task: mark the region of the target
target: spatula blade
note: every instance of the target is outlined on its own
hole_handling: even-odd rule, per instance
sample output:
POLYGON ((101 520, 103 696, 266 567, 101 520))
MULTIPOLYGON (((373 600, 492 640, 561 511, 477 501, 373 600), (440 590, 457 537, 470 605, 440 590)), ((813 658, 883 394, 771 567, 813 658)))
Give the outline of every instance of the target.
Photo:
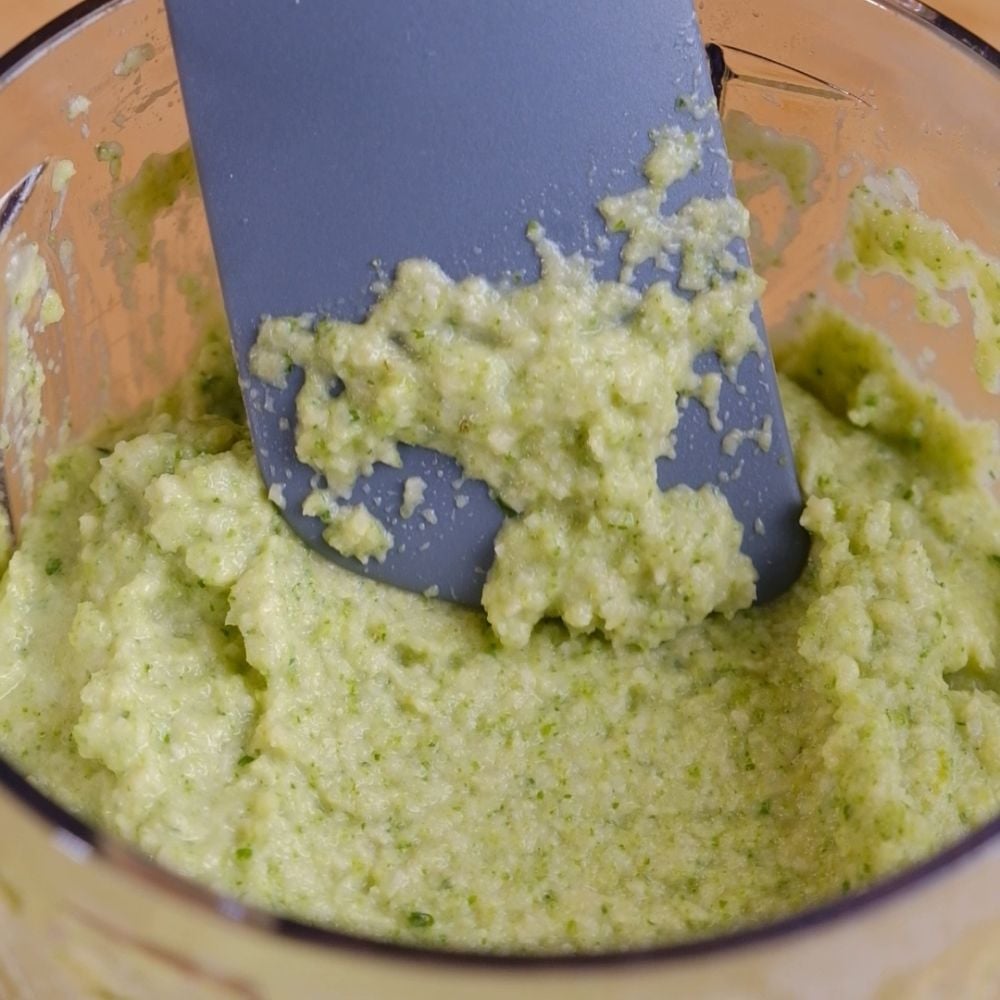
MULTIPOLYGON (((294 399, 299 380, 281 392, 260 382, 249 371, 248 358, 261 316, 318 311, 358 322, 372 303, 372 277, 410 256, 435 259, 450 276, 537 274, 537 260, 523 233, 528 219, 538 218, 563 249, 593 252, 604 227, 594 207, 601 196, 637 187, 650 130, 672 123, 703 133, 704 168, 670 188, 664 210, 671 213, 694 196, 719 197, 734 191, 692 0, 579 0, 541 3, 536 0, 228 0, 168 0, 167 11, 253 439, 264 481, 282 486, 287 521, 309 544, 356 572, 415 591, 437 587, 442 598, 477 605, 503 515, 481 482, 462 486, 471 502, 456 509, 452 483, 462 475, 454 460, 425 449, 403 447, 403 468, 378 467, 353 495, 390 528, 397 542, 384 561, 364 565, 325 546, 319 521, 300 512, 314 474, 294 456, 294 399), (403 483, 411 475, 427 482, 427 505, 450 513, 435 524, 398 518, 403 483), (709 111, 697 121, 678 99, 709 111)), ((759 571, 758 599, 776 597, 798 577, 809 542, 798 521, 802 505, 769 355, 744 360, 734 387, 726 382, 719 407, 728 427, 752 428, 772 417, 772 446, 766 452, 746 442, 734 456, 725 454, 702 406, 688 406, 679 425, 677 458, 658 463, 660 485, 716 483, 744 526, 743 547, 759 571)), ((616 245, 596 273, 609 279, 618 272, 616 245)), ((702 370, 719 367, 715 357, 702 357, 702 370)))

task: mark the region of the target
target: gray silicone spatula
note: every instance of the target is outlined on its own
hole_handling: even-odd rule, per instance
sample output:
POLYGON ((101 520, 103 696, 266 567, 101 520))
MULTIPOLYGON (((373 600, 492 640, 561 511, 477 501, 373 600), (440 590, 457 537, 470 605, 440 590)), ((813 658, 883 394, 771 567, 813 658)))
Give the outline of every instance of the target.
MULTIPOLYGON (((673 123, 706 136, 702 169, 670 188, 663 211, 673 212, 692 197, 730 195, 733 185, 692 0, 168 0, 167 12, 254 445, 264 481, 282 486, 287 520, 310 545, 359 573, 418 592, 436 585, 442 598, 477 605, 503 514, 481 482, 462 487, 472 502, 432 526, 422 519, 398 520, 403 482, 413 475, 425 480, 427 505, 454 511, 452 483, 462 475, 454 460, 426 449, 402 447, 403 468, 378 467, 353 495, 390 528, 397 542, 383 563, 350 560, 324 545, 320 522, 300 511, 314 473, 294 455, 296 379, 282 392, 263 385, 249 371, 248 357, 261 316, 318 311, 359 322, 372 302, 373 261, 387 272, 406 257, 431 258, 452 276, 537 274, 538 264, 523 229, 535 217, 565 250, 593 251, 603 227, 595 201, 637 187, 651 129, 673 123), (689 107, 711 108, 696 122, 689 107)), ((733 385, 725 381, 719 408, 727 428, 756 428, 772 417, 772 447, 765 452, 748 440, 731 456, 700 405, 687 406, 678 429, 676 458, 658 462, 660 486, 718 484, 744 528, 743 546, 759 573, 758 597, 765 600, 783 592, 801 571, 809 541, 798 523, 802 505, 769 355, 746 358, 733 385)), ((617 276, 617 245, 611 244, 597 275, 617 276)), ((648 266, 637 273, 638 284, 665 277, 648 266)), ((703 370, 719 367, 716 357, 702 357, 703 370)))

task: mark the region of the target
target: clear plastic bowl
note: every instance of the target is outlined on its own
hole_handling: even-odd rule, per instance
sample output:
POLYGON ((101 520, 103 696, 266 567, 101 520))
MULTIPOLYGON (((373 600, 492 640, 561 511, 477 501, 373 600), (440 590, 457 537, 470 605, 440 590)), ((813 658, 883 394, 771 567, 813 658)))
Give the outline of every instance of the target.
MULTIPOLYGON (((641 953, 566 959, 516 959, 420 952, 296 924, 222 898, 169 873, 44 799, 8 762, 0 766, 0 996, 138 996, 151 997, 497 996, 519 991, 564 997, 741 996, 993 996, 1000 978, 1000 818, 921 864, 861 892, 774 923, 641 953)), ((97 144, 121 144, 121 182, 130 179, 148 156, 181 147, 187 134, 163 12, 157 0, 84 2, 0 60, 0 193, 0 262, 5 266, 19 236, 39 244, 68 310, 62 321, 36 336, 35 347, 48 372, 42 399, 46 430, 20 453, 4 453, 4 487, 15 527, 30 505, 47 453, 110 415, 131 411, 172 382, 190 362, 199 330, 176 279, 195 272, 214 290, 214 270, 200 202, 187 196, 157 217, 146 261, 136 260, 136 233, 123 228, 112 213, 114 146, 97 159, 97 144), (64 203, 49 183, 56 159, 70 157, 78 168, 64 203), (80 93, 92 101, 86 113, 70 120, 67 102, 80 93), (121 59, 135 46, 133 72, 121 59)), ((1000 146, 1000 55, 916 0, 706 0, 699 4, 706 39, 722 47, 727 68, 723 108, 812 143, 823 157, 814 203, 795 216, 796 232, 771 268, 764 310, 773 332, 806 289, 819 291, 890 334, 902 352, 947 391, 963 412, 997 421, 999 404, 974 379, 967 315, 962 330, 943 333, 913 320, 912 294, 889 278, 865 281, 863 299, 832 280, 832 266, 843 229, 847 194, 866 173, 901 165, 916 179, 927 214, 946 219, 959 234, 994 252, 1000 220, 997 165, 1000 146)), ((776 187, 752 204, 769 239, 774 237, 789 207, 776 187)), ((0 289, 0 315, 10 308, 0 289)))

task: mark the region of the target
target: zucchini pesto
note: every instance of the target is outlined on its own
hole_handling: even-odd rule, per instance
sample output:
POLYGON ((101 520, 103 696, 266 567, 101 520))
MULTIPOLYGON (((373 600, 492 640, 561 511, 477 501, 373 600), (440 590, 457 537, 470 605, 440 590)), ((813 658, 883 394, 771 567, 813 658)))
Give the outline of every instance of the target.
POLYGON ((503 645, 524 647, 542 617, 559 617, 574 632, 600 631, 616 644, 655 646, 716 610, 730 615, 753 602, 755 573, 740 547, 742 528, 715 487, 658 489, 655 459, 672 451, 680 394, 718 397, 720 375, 696 376, 692 366, 698 354, 714 350, 730 368, 761 345, 750 315, 763 283, 726 250, 735 237, 748 235, 748 212, 733 198, 693 198, 672 218, 659 215, 667 187, 698 167, 701 150, 697 135, 670 128, 656 133, 644 169, 648 184, 626 195, 606 198, 598 205, 612 231, 626 231, 621 281, 596 281, 591 261, 564 256, 536 222, 527 227, 542 267, 538 282, 498 287, 477 276, 454 282, 429 260, 405 260, 363 324, 306 318, 265 320, 250 360, 257 374, 281 386, 293 364, 306 371, 297 402, 298 457, 324 474, 329 487, 310 496, 304 509, 327 519, 326 540, 350 555, 384 557, 394 540, 364 507, 337 505, 378 461, 400 465, 396 441, 429 446, 458 458, 466 475, 485 480, 515 516, 506 518, 495 543, 496 558, 483 587, 483 608, 503 645), (690 300, 660 280, 641 293, 628 283, 636 265, 679 252, 683 261, 678 284, 690 300), (332 399, 328 387, 339 378, 344 392, 332 399))
MULTIPOLYGON (((713 396, 690 376, 691 351, 710 344, 737 359, 752 343, 739 332, 757 286, 720 257, 729 238, 706 244, 705 271, 729 271, 727 282, 703 284, 683 308, 663 291, 632 299, 625 285, 602 285, 534 232, 546 271, 534 292, 449 281, 429 263, 404 268, 364 326, 275 320, 264 327, 257 363, 279 379, 289 358, 319 374, 364 372, 369 357, 392 356, 360 404, 387 417, 346 422, 338 406, 305 408, 338 435, 338 450, 317 460, 331 484, 316 508, 337 511, 337 490, 373 460, 390 460, 400 428, 440 401, 444 415, 429 442, 450 441, 471 474, 486 475, 538 531, 513 530, 484 614, 368 582, 307 551, 265 497, 254 463, 223 330, 213 329, 188 380, 134 420, 73 447, 55 459, 4 576, 0 605, 0 745, 45 793, 175 869, 249 902, 356 933, 428 945, 521 952, 627 949, 682 939, 774 917, 851 890, 932 852, 1000 809, 1000 509, 986 482, 996 469, 994 427, 965 421, 906 375, 886 342, 819 303, 800 315, 798 335, 776 359, 813 542, 803 578, 779 602, 756 608, 735 520, 712 491, 657 494, 647 450, 667 437, 676 419, 674 393, 713 396), (663 539, 690 515, 714 528, 691 542, 708 568, 684 608, 662 601, 603 529, 580 541, 573 504, 593 504, 606 525, 619 508, 633 515, 638 558, 681 578, 663 539), (579 402, 589 448, 626 480, 614 497, 580 481, 592 470, 547 402, 574 348, 572 322, 591 322, 579 402), (457 442, 444 403, 487 388, 490 357, 539 390, 457 442), (542 434, 560 494, 525 467, 522 481, 494 467, 495 436, 511 445, 542 434), (572 586, 602 564, 620 592, 587 603, 572 586), (457 313, 459 331, 501 318, 488 351, 444 329, 457 313), (388 312, 420 319, 401 326, 405 352, 386 333, 388 312), (646 383, 668 375, 672 391, 654 407, 646 383), (545 326, 552 346, 536 352, 531 333, 545 326), (677 331, 694 327, 695 349, 677 331)), ((642 196, 605 207, 644 255, 642 196)), ((913 206, 879 200, 876 185, 853 208, 895 222, 913 206)), ((921 241, 907 242, 895 264, 920 272, 921 241)), ((887 267, 891 245, 857 266, 887 267)), ((374 544, 356 523, 345 537, 374 544)))

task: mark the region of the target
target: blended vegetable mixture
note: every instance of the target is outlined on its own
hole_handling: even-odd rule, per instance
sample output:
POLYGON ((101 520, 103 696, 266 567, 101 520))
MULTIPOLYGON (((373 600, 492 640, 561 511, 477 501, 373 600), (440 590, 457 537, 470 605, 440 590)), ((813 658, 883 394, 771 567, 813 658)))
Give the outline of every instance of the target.
MULTIPOLYGON (((847 892, 928 854, 1000 810, 1000 509, 988 485, 997 463, 993 426, 969 423, 905 375, 887 343, 819 303, 800 316, 799 336, 778 356, 782 397, 794 444, 813 550, 801 580, 779 601, 740 610, 723 596, 644 642, 615 642, 593 616, 579 625, 516 612, 506 637, 484 614, 363 580, 306 550, 267 499, 257 472, 224 333, 210 334, 192 376, 135 420, 56 458, 4 577, 0 599, 0 744, 44 792, 182 873, 276 911, 363 934, 430 945, 518 952, 625 949, 686 938, 774 917, 847 892)), ((279 347, 307 364, 306 330, 286 322, 279 347)), ((746 567, 736 553, 731 580, 747 605, 746 567)), ((865 190, 890 221, 910 210, 865 190)), ((996 278, 988 263, 977 289, 996 278)))
MULTIPOLYGON (((593 263, 578 254, 566 257, 535 221, 527 229, 541 266, 537 282, 495 284, 477 275, 455 282, 430 260, 404 260, 362 324, 306 316, 264 320, 251 356, 252 367, 265 379, 281 386, 296 365, 306 373, 296 401, 298 457, 324 476, 325 487, 310 495, 303 509, 326 520, 325 539, 348 555, 383 558, 395 539, 364 504, 340 504, 377 462, 400 465, 397 442, 428 446, 457 458, 466 476, 484 480, 511 513, 500 527, 482 595, 483 608, 503 645, 523 647, 542 618, 559 617, 572 631, 600 631, 617 645, 657 646, 715 610, 729 615, 753 602, 755 577, 752 561, 740 550, 742 529, 716 484, 659 489, 656 458, 672 454, 681 398, 701 398, 719 427, 720 372, 694 373, 695 358, 712 351, 733 376, 739 361, 762 346, 751 313, 764 283, 729 251, 730 243, 749 234, 748 212, 734 197, 692 198, 674 216, 659 213, 669 186, 699 167, 702 153, 698 134, 668 127, 653 133, 641 188, 598 202, 610 231, 625 233, 620 280, 596 280, 593 263), (677 291, 668 280, 653 281, 642 292, 630 283, 635 267, 653 259, 669 267, 672 252, 681 258, 677 291), (329 387, 339 380, 343 391, 332 397, 329 387)), ((751 446, 770 448, 772 415, 767 412, 758 428, 728 428, 751 446)), ((445 518, 449 511, 429 508, 432 518, 445 518)), ((739 447, 730 436, 718 448, 739 447)))

